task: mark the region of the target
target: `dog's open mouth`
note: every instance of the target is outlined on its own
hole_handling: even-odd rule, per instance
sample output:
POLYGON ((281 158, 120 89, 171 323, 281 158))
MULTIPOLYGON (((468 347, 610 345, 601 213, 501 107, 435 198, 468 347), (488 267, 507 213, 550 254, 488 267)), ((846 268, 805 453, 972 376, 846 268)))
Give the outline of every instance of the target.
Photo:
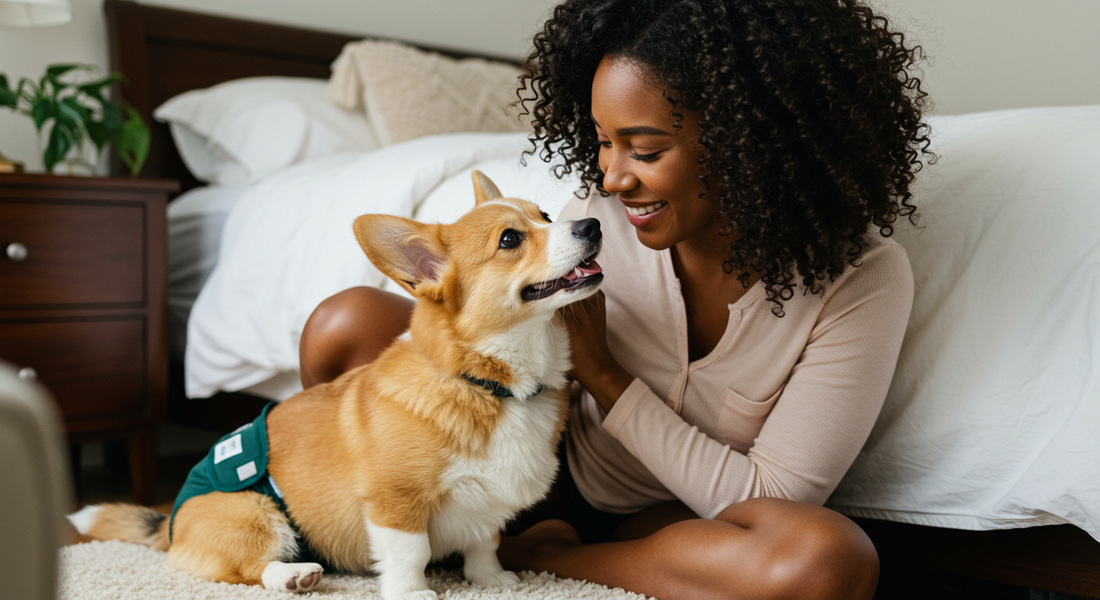
POLYGON ((521 291, 521 296, 524 301, 532 301, 548 297, 562 290, 572 290, 596 284, 603 279, 602 268, 594 259, 595 255, 592 255, 575 266, 570 272, 558 279, 542 282, 527 286, 521 291))

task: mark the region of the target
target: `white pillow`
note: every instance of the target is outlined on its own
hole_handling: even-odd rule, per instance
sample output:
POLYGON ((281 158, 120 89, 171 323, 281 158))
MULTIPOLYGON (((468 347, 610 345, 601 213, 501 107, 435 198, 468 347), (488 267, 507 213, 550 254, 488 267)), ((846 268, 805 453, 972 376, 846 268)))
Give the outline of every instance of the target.
POLYGON ((186 92, 171 99, 156 109, 154 116, 160 121, 169 123, 173 138, 185 164, 200 181, 218 184, 230 184, 250 182, 304 160, 341 152, 370 151, 378 148, 372 128, 363 112, 345 110, 332 103, 327 96, 327 80, 281 77, 256 77, 230 81, 207 88, 186 92))

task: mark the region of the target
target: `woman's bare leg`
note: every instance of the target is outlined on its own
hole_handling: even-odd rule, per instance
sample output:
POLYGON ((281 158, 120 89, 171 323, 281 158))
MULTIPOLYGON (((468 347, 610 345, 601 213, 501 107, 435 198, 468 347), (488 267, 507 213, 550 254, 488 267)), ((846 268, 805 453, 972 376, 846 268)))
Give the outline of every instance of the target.
POLYGON ((549 571, 561 576, 591 581, 667 600, 728 599, 867 600, 873 596, 878 577, 878 558, 872 543, 857 525, 837 513, 817 506, 776 499, 755 499, 736 504, 712 520, 695 518, 681 503, 668 503, 643 512, 628 520, 616 534, 616 542, 582 545, 573 528, 563 521, 545 521, 515 538, 502 538, 499 554, 504 567, 513 570, 549 571))
POLYGON ((319 383, 331 381, 348 370, 373 361, 387 347, 408 328, 409 320, 414 302, 405 297, 378 289, 364 286, 351 288, 338 293, 321 302, 307 321, 300 341, 300 364, 303 387, 307 388, 319 383))

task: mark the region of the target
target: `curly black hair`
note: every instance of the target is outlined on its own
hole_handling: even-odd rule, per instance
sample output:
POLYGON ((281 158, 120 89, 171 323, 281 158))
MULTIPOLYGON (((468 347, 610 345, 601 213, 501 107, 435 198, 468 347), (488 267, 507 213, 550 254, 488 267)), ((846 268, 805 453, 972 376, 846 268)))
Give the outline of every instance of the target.
POLYGON ((632 60, 664 84, 671 115, 680 120, 686 108, 699 116, 703 195, 714 193, 731 234, 730 256, 722 267, 748 284, 751 272, 760 273, 776 316, 783 316, 783 301, 792 298, 798 282, 810 293, 821 293, 825 279, 834 279, 849 265, 858 266, 871 226, 888 238, 899 215, 917 222, 910 187, 924 162, 936 160, 929 150, 929 128, 921 119, 930 102, 918 76, 923 50, 890 27, 889 21, 856 0, 568 0, 557 7, 533 41, 534 48, 525 63, 517 96, 533 123, 532 153, 549 162, 559 159, 554 171, 559 177, 576 171, 583 183, 579 195, 595 186, 603 195, 597 136, 591 120, 591 84, 603 56, 632 60))

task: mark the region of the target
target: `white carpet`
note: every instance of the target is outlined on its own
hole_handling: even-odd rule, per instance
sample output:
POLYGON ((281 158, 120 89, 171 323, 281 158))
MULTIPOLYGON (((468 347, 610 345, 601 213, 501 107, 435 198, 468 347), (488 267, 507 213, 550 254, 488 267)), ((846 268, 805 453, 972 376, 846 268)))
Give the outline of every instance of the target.
MULTIPOLYGON (((334 600, 380 600, 376 581, 374 577, 326 574, 316 588, 308 594, 279 593, 254 586, 217 583, 168 567, 165 562, 166 554, 141 545, 115 541, 95 542, 66 546, 60 552, 59 600, 290 600, 295 598, 334 600)), ((429 572, 429 585, 446 600, 644 600, 643 596, 586 582, 559 578, 548 574, 520 573, 521 583, 513 587, 481 587, 467 584, 458 571, 429 572)))

